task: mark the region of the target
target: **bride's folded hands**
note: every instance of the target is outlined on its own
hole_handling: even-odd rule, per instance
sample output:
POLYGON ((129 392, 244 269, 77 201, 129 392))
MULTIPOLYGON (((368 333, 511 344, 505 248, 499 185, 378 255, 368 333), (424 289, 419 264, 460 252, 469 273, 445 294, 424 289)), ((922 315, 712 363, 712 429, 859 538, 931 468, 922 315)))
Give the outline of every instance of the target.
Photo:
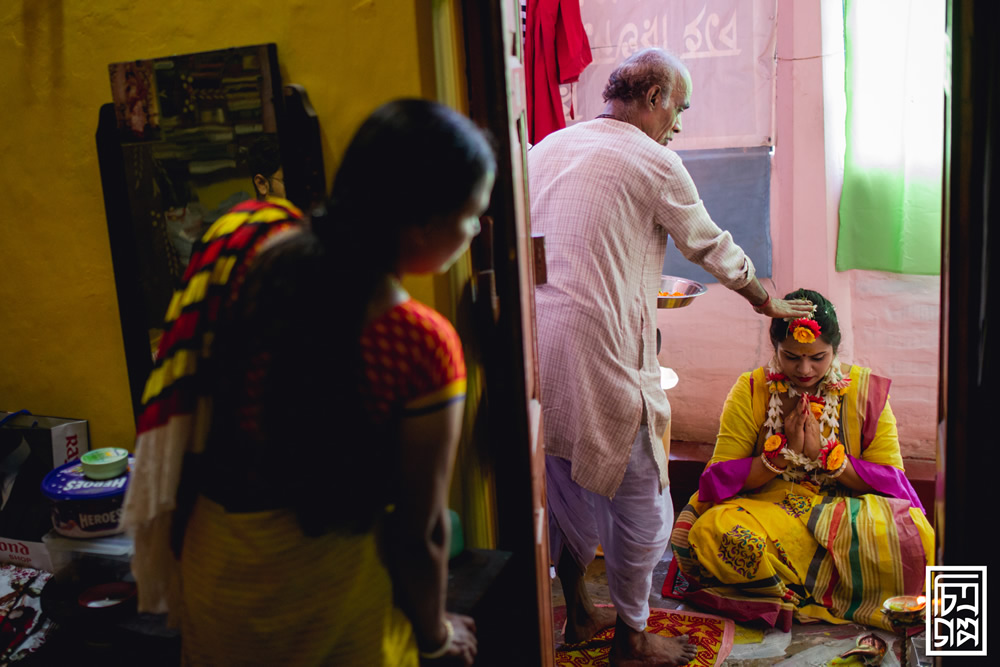
POLYGON ((820 424, 808 407, 808 400, 803 395, 802 406, 804 410, 803 429, 803 452, 805 456, 812 460, 817 460, 820 454, 822 447, 822 441, 820 424))
POLYGON ((784 430, 787 441, 786 446, 794 452, 799 454, 803 453, 805 441, 805 427, 808 410, 805 395, 803 395, 797 405, 790 412, 784 421, 784 430))

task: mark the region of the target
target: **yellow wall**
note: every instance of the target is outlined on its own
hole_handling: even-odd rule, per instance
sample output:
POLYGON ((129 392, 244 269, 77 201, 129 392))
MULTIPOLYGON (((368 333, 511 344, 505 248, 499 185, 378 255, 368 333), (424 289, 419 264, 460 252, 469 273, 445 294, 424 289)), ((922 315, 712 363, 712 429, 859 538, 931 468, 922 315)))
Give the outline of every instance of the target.
MULTIPOLYGON (((276 42, 283 80, 304 85, 320 117, 328 181, 357 124, 379 103, 403 95, 435 97, 434 51, 429 3, 418 0, 337 0, 326 2, 242 0, 231 4, 133 0, 92 0, 88 2, 28 0, 0 4, 0 120, 0 178, 6 199, 0 234, 0 408, 90 419, 92 446, 132 446, 134 429, 94 138, 99 106, 111 100, 107 63, 266 42, 276 42)), ((416 283, 418 298, 431 290, 430 283, 416 283)))

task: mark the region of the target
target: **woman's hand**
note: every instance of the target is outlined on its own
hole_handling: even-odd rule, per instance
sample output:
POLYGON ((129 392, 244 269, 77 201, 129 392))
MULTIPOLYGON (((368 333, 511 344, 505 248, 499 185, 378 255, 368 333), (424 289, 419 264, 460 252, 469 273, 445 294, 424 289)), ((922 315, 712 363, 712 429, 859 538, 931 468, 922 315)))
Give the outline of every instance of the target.
POLYGON ((432 664, 451 665, 463 665, 467 667, 472 665, 476 657, 478 645, 477 643, 475 622, 473 618, 457 614, 447 613, 446 617, 453 627, 453 635, 449 650, 438 660, 434 660, 432 664))
POLYGON ((818 421, 809 409, 807 404, 804 419, 804 443, 803 452, 809 459, 816 460, 819 456, 822 446, 822 438, 821 429, 818 421))
POLYGON ((804 429, 806 421, 806 415, 809 411, 807 404, 807 399, 803 396, 785 419, 784 424, 784 430, 787 441, 786 447, 797 453, 802 453, 804 448, 805 440, 805 433, 804 429))

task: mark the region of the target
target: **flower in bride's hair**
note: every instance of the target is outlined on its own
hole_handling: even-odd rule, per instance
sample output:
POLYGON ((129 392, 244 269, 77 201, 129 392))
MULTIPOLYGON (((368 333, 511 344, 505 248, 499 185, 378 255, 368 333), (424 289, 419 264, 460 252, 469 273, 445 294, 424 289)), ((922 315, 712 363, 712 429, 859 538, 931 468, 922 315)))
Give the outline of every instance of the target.
POLYGON ((820 334, 821 330, 820 326, 815 320, 803 318, 800 318, 792 321, 789 327, 792 333, 792 337, 799 343, 808 344, 813 343, 820 334))

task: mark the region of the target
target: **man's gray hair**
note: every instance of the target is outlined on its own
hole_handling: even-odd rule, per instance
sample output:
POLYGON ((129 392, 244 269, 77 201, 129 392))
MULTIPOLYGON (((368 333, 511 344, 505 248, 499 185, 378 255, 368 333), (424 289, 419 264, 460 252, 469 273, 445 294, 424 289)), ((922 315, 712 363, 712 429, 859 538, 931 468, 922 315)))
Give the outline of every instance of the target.
POLYGON ((649 48, 634 54, 621 63, 611 74, 602 95, 605 102, 616 100, 629 104, 641 101, 652 86, 659 85, 663 91, 663 104, 668 102, 678 81, 683 81, 682 74, 686 69, 680 59, 668 52, 658 48, 649 48))

